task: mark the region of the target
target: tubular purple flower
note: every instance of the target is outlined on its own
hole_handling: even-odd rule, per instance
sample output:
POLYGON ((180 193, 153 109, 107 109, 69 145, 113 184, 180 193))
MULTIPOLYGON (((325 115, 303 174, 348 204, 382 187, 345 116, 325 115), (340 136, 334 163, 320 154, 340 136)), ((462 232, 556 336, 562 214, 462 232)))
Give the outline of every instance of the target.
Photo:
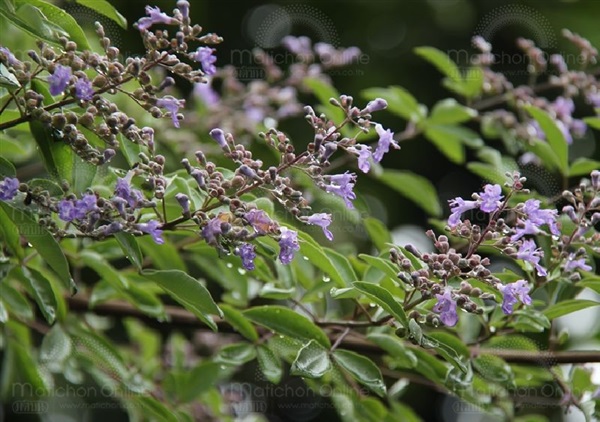
POLYGON ((119 222, 115 221, 111 223, 111 224, 103 226, 103 235, 108 236, 118 232, 122 231, 122 224, 119 222))
POLYGON ((459 197, 457 197, 449 201, 449 203, 451 210, 451 214, 448 219, 448 225, 453 228, 461 222, 460 218, 463 213, 470 210, 477 208, 478 204, 477 201, 466 201, 459 197))
POLYGON ((286 227, 281 227, 280 230, 281 235, 279 243, 280 249, 279 257, 280 261, 284 264, 290 264, 293 259, 295 251, 299 251, 300 247, 297 240, 297 232, 286 227))
POLYGON ((131 179, 133 175, 132 173, 128 173, 128 175, 124 178, 118 178, 115 188, 115 196, 123 199, 127 202, 130 207, 135 208, 144 200, 143 194, 138 190, 130 187, 131 179))
POLYGON ((193 169, 190 174, 196 181, 200 189, 205 189, 206 185, 204 177, 201 171, 197 169, 193 169))
POLYGON ((19 180, 16 178, 5 177, 0 183, 0 200, 4 201, 8 201, 13 199, 16 195, 18 191, 19 187, 19 180))
POLYGON ((388 104, 387 101, 381 98, 376 98, 376 99, 369 102, 363 111, 368 112, 366 113, 371 113, 382 110, 387 108, 388 104))
POLYGON ((164 24, 178 24, 177 20, 169 16, 163 12, 157 7, 146 6, 145 11, 148 16, 142 18, 137 21, 137 26, 140 31, 144 31, 151 27, 152 25, 161 23, 164 24))
POLYGON ((443 295, 441 294, 436 294, 437 302, 433 307, 433 311, 440 314, 440 319, 444 325, 451 327, 456 325, 458 321, 457 309, 457 305, 455 301, 452 296, 451 289, 446 289, 443 295))
POLYGON ((220 97, 218 93, 214 90, 210 83, 196 83, 194 87, 194 95, 202 101, 206 107, 210 108, 213 107, 219 103, 220 97))
POLYGON ((381 162, 382 159, 385 153, 389 151, 390 146, 393 146, 395 148, 399 148, 399 146, 393 138, 394 134, 389 129, 385 130, 380 124, 376 124, 375 129, 379 136, 379 139, 375 153, 373 155, 373 159, 377 162, 381 162))
POLYGON ((356 175, 352 173, 347 172, 343 174, 328 176, 325 177, 330 181, 330 184, 324 186, 326 192, 339 196, 345 201, 346 205, 349 209, 353 209, 354 207, 351 201, 357 198, 353 190, 355 183, 356 175))
POLYGON ((268 233, 272 231, 274 227, 274 223, 263 210, 253 209, 244 214, 244 217, 246 220, 253 228, 258 234, 264 234, 268 233))
POLYGON ((225 136, 224 131, 219 128, 215 128, 210 131, 209 134, 218 144, 222 149, 228 148, 228 145, 225 136))
POLYGON ((70 81, 71 75, 71 68, 66 66, 61 65, 57 65, 55 69, 53 74, 48 77, 48 81, 50 85, 49 92, 50 90, 51 95, 58 95, 65 91, 70 81))
POLYGON ((535 225, 539 227, 544 224, 548 225, 552 234, 556 236, 560 235, 556 220, 558 214, 557 210, 543 209, 539 209, 540 201, 535 199, 528 199, 524 205, 523 210, 529 220, 535 225))
POLYGON ((201 233, 205 240, 210 244, 215 245, 217 242, 217 236, 222 234, 222 221, 217 217, 213 217, 215 218, 210 219, 207 223, 202 229, 201 233))
POLYGON ((162 236, 163 231, 159 229, 161 224, 155 220, 151 220, 147 223, 143 223, 137 224, 137 229, 145 233, 150 234, 155 243, 160 244, 164 244, 164 239, 160 236, 162 236))
POLYGON ((165 96, 165 97, 158 99, 156 103, 157 107, 164 108, 170 112, 173 123, 174 126, 178 128, 180 127, 178 116, 177 116, 179 108, 183 108, 185 105, 185 100, 177 99, 171 96, 165 96))
POLYGON ((331 224, 332 220, 331 214, 323 213, 317 213, 310 216, 306 220, 308 224, 320 226, 323 230, 323 232, 326 238, 331 241, 333 240, 333 236, 332 232, 328 230, 328 226, 331 224))
POLYGON ((497 184, 493 185, 488 184, 484 186, 484 191, 478 194, 481 200, 479 207, 482 211, 487 213, 491 213, 495 211, 499 208, 502 197, 503 198, 501 186, 497 184))
POLYGON ((543 252, 540 248, 536 248, 536 243, 532 240, 524 240, 519 249, 516 255, 518 259, 526 261, 532 264, 535 268, 537 272, 538 276, 547 276, 547 271, 543 267, 539 265, 539 261, 543 256, 543 252))
POLYGON ((189 16, 189 11, 190 5, 188 1, 184 0, 181 0, 176 3, 177 8, 179 9, 181 13, 184 18, 188 18, 189 16))
POLYGON ((251 244, 247 243, 243 243, 235 249, 235 254, 241 257, 243 267, 247 270, 251 271, 255 269, 254 259, 256 258, 255 247, 251 244))
POLYGON ((358 144, 354 146, 347 148, 347 151, 354 153, 358 155, 358 167, 362 172, 367 173, 370 171, 372 154, 369 146, 362 144, 358 144))
MULTIPOLYGON (((297 55, 308 56, 312 55, 311 42, 310 38, 303 36, 298 37, 292 36, 285 36, 281 41, 282 46, 287 49, 291 52, 297 55)), ((315 46, 315 50, 319 50, 316 44, 315 46)), ((320 55, 319 51, 316 52, 320 55)))
POLYGON ((7 62, 10 66, 13 66, 19 63, 21 63, 20 62, 8 48, 3 46, 0 46, 0 53, 4 54, 6 58, 7 62))
POLYGON ((189 204, 189 200, 188 196, 182 193, 176 193, 175 198, 178 202, 182 209, 183 214, 186 215, 190 213, 189 204))
POLYGON ((196 53, 192 55, 192 59, 200 63, 203 71, 207 75, 214 75, 216 72, 216 67, 214 64, 217 59, 214 55, 215 50, 209 47, 199 47, 196 51, 196 53))
POLYGON ((75 96, 82 100, 88 101, 92 99, 94 92, 91 81, 86 78, 78 78, 74 85, 75 89, 75 96))
POLYGON ((576 260, 574 254, 570 254, 568 257, 564 267, 565 271, 570 273, 578 269, 585 271, 591 271, 592 267, 586 264, 586 260, 584 256, 576 260))
POLYGON ((512 314, 514 305, 518 303, 518 301, 526 305, 531 305, 532 301, 529 295, 529 287, 527 281, 523 280, 519 280, 506 285, 498 284, 497 287, 503 295, 503 300, 502 309, 505 314, 512 314))
POLYGON ((113 149, 107 148, 109 149, 104 150, 103 155, 103 161, 104 163, 108 163, 116 154, 115 150, 113 149))

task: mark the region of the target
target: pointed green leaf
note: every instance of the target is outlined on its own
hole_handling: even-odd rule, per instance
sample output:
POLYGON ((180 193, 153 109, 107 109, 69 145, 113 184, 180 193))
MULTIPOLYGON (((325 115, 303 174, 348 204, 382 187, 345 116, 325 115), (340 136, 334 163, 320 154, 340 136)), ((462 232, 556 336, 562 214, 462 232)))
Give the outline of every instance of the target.
POLYGON ((413 95, 403 88, 399 86, 391 86, 387 88, 371 88, 363 91, 362 94, 366 99, 371 100, 379 97, 385 99, 388 104, 388 110, 393 113, 407 120, 418 122, 424 119, 426 115, 424 107, 417 102, 413 95))
POLYGON ((368 217, 363 220, 364 226, 368 233, 375 246, 381 251, 386 249, 385 243, 392 243, 392 238, 385 224, 381 221, 373 217, 368 217))
POLYGON ((50 283, 42 273, 32 268, 23 267, 22 270, 23 276, 22 278, 39 307, 46 320, 49 324, 53 323, 56 317, 57 301, 54 292, 50 283))
POLYGON ((124 29, 127 29, 127 22, 126 18, 117 11, 112 4, 105 0, 75 0, 75 2, 89 8, 106 17, 112 20, 124 29))
POLYGON ((555 304, 550 306, 542 312, 547 318, 551 320, 583 309, 600 305, 600 302, 590 300, 576 299, 570 299, 555 304))
POLYGON ((351 351, 339 349, 333 352, 333 356, 336 362, 347 371, 359 382, 381 397, 385 396, 386 392, 386 387, 381 372, 377 366, 373 361, 366 357, 351 351))
POLYGON ((408 320, 402 306, 396 301, 388 290, 376 284, 359 281, 351 284, 359 290, 368 297, 368 298, 376 303, 392 316, 405 327, 408 327, 408 320))
POLYGON ((283 375, 283 371, 281 361, 270 348, 264 345, 259 345, 257 348, 257 358, 259 366, 262 372, 267 379, 271 382, 275 384, 279 383, 283 375))
POLYGON ((327 349, 317 343, 313 339, 300 349, 290 369, 292 375, 315 379, 320 378, 328 371, 330 370, 330 362, 327 349))
POLYGON ((254 322, 278 333, 294 338, 298 338, 306 340, 315 340, 324 347, 329 348, 331 345, 328 337, 322 330, 307 318, 299 314, 293 310, 282 306, 274 306, 262 306, 249 309, 244 312, 244 315, 254 322))
POLYGON ((458 83, 462 82, 462 75, 457 65, 447 54, 436 48, 425 46, 415 48, 415 53, 428 61, 451 80, 458 83))
POLYGON ((477 111, 459 104, 454 98, 449 98, 440 101, 434 105, 430 115, 427 120, 427 123, 436 124, 456 124, 466 122, 477 116, 477 111))
POLYGON ((379 179, 381 181, 412 201, 432 216, 440 216, 442 211, 435 188, 429 180, 423 177, 408 171, 402 171, 386 169, 379 179))
POLYGON ((235 330, 248 339, 253 342, 257 341, 259 337, 254 327, 242 313, 229 305, 225 304, 218 304, 223 313, 225 319, 235 330))
POLYGON ((535 106, 526 106, 526 111, 537 121, 545 135, 546 139, 558 161, 559 169, 563 175, 568 175, 568 145, 564 135, 557 125, 553 118, 545 111, 535 106))
POLYGON ((256 349, 252 344, 246 343, 237 343, 235 344, 230 344, 223 347, 214 357, 215 362, 233 366, 239 366, 256 358, 256 349))
POLYGON ((21 245, 21 241, 19 231, 17 226, 9 217, 3 208, 0 208, 0 237, 10 250, 17 258, 21 263, 25 256, 25 251, 21 245))
POLYGON ((132 234, 124 232, 119 232, 114 235, 119 244, 128 260, 133 264, 140 270, 142 269, 143 257, 140 247, 137 242, 136 238, 132 234))

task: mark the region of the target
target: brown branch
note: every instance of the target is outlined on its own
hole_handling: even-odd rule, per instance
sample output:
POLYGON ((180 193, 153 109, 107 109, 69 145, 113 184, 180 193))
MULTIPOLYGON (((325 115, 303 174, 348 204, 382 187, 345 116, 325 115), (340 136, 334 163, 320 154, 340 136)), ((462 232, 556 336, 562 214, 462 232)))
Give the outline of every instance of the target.
MULTIPOLYGON (((183 328, 208 329, 194 314, 183 309, 173 306, 165 306, 165 311, 169 321, 161 322, 137 309, 127 302, 119 301, 111 301, 102 303, 90 308, 89 299, 83 296, 65 297, 70 310, 76 312, 92 312, 98 315, 120 317, 134 317, 144 321, 154 326, 163 327, 170 327, 175 326, 183 328)), ((471 351, 473 357, 483 353, 498 356, 510 363, 518 363, 542 366, 553 366, 559 364, 600 362, 600 351, 563 351, 553 352, 543 351, 535 352, 507 349, 497 349, 473 347, 471 351)), ((385 352, 376 345, 360 338, 348 336, 339 343, 340 347, 367 354, 381 355, 385 352)), ((220 331, 226 333, 234 333, 233 328, 225 321, 219 318, 214 319, 220 331)), ((358 321, 341 321, 336 324, 348 328, 364 328, 366 325, 358 321)), ((326 326, 336 325, 329 322, 320 322, 319 325, 326 326)), ((376 321, 370 325, 378 325, 376 321)))

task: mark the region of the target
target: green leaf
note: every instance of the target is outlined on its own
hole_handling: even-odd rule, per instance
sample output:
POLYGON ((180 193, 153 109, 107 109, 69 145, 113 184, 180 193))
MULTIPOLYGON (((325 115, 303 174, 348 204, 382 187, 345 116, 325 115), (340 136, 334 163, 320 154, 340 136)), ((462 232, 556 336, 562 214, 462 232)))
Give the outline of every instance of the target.
POLYGON ((466 165, 469 170, 473 173, 480 177, 484 180, 501 185, 505 182, 506 178, 503 171, 489 164, 478 162, 468 162, 466 165))
POLYGON ((599 306, 600 302, 590 300, 576 299, 570 299, 555 304, 550 306, 542 312, 547 318, 551 320, 577 311, 583 309, 595 306, 599 306))
POLYGON ((6 159, 2 157, 0 157, 0 178, 9 177, 14 178, 16 175, 16 170, 14 166, 11 162, 6 159))
POLYGON ((72 292, 76 292, 76 287, 70 275, 68 263, 59 245, 51 234, 42 226, 33 220, 24 212, 4 202, 0 202, 0 206, 18 228, 20 232, 36 250, 45 261, 55 272, 59 277, 64 286, 72 292))
POLYGON ((298 231, 300 249, 300 253, 308 258, 313 265, 329 275, 329 276, 338 287, 347 287, 347 280, 343 279, 338 270, 326 252, 319 244, 314 241, 311 236, 304 232, 298 231))
POLYGON ((386 392, 386 387, 379 369, 371 359, 351 351, 339 349, 333 352, 333 356, 335 360, 340 366, 346 370, 359 382, 381 397, 385 396, 386 392))
POLYGON ((257 358, 259 366, 262 372, 269 381, 275 384, 279 383, 283 375, 283 371, 281 361, 270 348, 264 345, 259 345, 256 350, 257 352, 257 358))
POLYGON ((424 46, 415 48, 415 53, 431 63, 433 65, 442 73, 451 80, 457 82, 462 82, 462 75, 457 65, 447 54, 436 48, 424 46))
POLYGON ((223 316, 221 311, 214 301, 208 290, 202 285, 200 281, 179 270, 146 270, 141 274, 148 279, 156 283, 176 301, 189 311, 193 313, 213 330, 217 332, 217 326, 209 314, 223 316))
POLYGON ((179 422, 174 412, 159 401, 151 396, 147 395, 148 396, 136 396, 134 400, 142 410, 145 416, 144 420, 156 420, 162 422, 179 422))
POLYGON ((255 323, 263 326, 278 333, 294 338, 298 338, 306 340, 315 340, 324 347, 329 348, 331 345, 328 337, 323 331, 306 317, 299 314, 293 310, 282 306, 261 306, 249 309, 244 312, 244 315, 255 323))
POLYGON ((442 213, 442 211, 435 188, 428 179, 408 171, 402 171, 386 169, 379 179, 384 183, 392 188, 418 205, 430 215, 439 217, 442 213))
POLYGON ((336 89, 328 83, 323 81, 322 79, 314 78, 305 78, 303 81, 304 85, 309 88, 328 112, 328 117, 338 124, 344 121, 345 115, 342 109, 331 104, 329 99, 333 98, 337 100, 340 96, 336 89))
POLYGON ((327 349, 317 343, 313 340, 311 340, 300 349, 291 367, 290 371, 292 375, 316 379, 322 377, 331 367, 327 349))
POLYGON ((466 154, 464 145, 462 143, 458 138, 448 135, 443 129, 438 126, 428 126, 425 131, 425 135, 438 149, 441 152, 454 163, 460 164, 464 163, 466 154))
POLYGON ((396 281, 397 278, 398 271, 393 265, 390 261, 382 258, 369 255, 365 254, 360 254, 359 257, 361 259, 383 272, 389 277, 396 281))
POLYGON ((21 241, 19 231, 17 225, 10 219, 8 215, 3 208, 0 208, 0 237, 5 243, 11 251, 17 258, 21 263, 25 256, 25 251, 21 245, 21 241))
MULTIPOLYGON (((39 149, 45 168, 50 175, 59 182, 63 180, 72 181, 72 175, 73 153, 68 145, 66 145, 63 141, 54 139, 48 129, 45 128, 41 122, 35 120, 30 122, 30 130, 39 149)), ((33 79, 32 84, 35 90, 39 92, 35 86, 37 81, 33 79)))
POLYGON ((36 38, 58 45, 59 41, 58 38, 62 35, 66 37, 67 33, 57 26, 48 21, 39 9, 29 4, 21 4, 19 10, 15 9, 12 3, 10 8, 6 6, 6 2, 0 6, 0 15, 7 19, 11 23, 36 38))
POLYGON ((349 285, 349 283, 358 279, 358 278, 353 268, 348 260, 345 256, 334 250, 329 248, 323 248, 328 258, 329 258, 341 280, 343 279, 344 285, 349 285))
POLYGON ((115 22, 124 29, 127 29, 127 22, 126 18, 119 13, 108 1, 104 0, 75 0, 75 2, 89 8, 110 19, 115 22))
POLYGON ((142 270, 143 256, 141 250, 134 235, 124 232, 119 232, 114 235, 115 237, 128 260, 138 268, 138 270, 142 270))
POLYGON ((592 171, 600 168, 600 161, 593 160, 585 158, 579 158, 572 163, 569 169, 568 173, 569 177, 589 175, 592 171))
POLYGON ((559 169, 563 175, 568 175, 568 145, 564 135, 558 127, 553 118, 545 111, 534 106, 528 106, 524 108, 539 124, 546 137, 547 141, 558 160, 559 165, 559 169))
POLYGON ((552 170, 556 169, 560 170, 561 163, 558 157, 553 150, 550 144, 545 141, 538 139, 534 139, 529 143, 524 144, 525 149, 533 153, 540 158, 543 164, 547 169, 552 170))
POLYGON ((380 97, 386 100, 388 104, 388 110, 393 113, 407 120, 418 122, 422 120, 426 117, 426 111, 425 107, 419 104, 412 94, 400 86, 391 86, 387 88, 373 88, 367 89, 362 92, 362 96, 370 100, 380 97))
POLYGON ((70 183, 71 183, 71 190, 78 195, 84 192, 93 185, 93 181, 95 177, 98 167, 83 160, 75 154, 72 154, 72 171, 70 183))
POLYGON ((27 183, 32 190, 38 189, 47 191, 52 196, 63 196, 64 192, 62 188, 55 182, 49 179, 31 179, 27 183))
POLYGON ((260 291, 259 296, 265 298, 273 299, 277 299, 281 300, 290 298, 296 291, 295 287, 285 288, 277 287, 274 283, 271 282, 264 284, 260 291))
POLYGON ((379 305, 405 327, 408 327, 408 321, 403 308, 393 297, 389 291, 378 285, 371 283, 358 281, 351 284, 370 299, 379 305))
POLYGON ((77 43, 79 51, 88 50, 92 50, 87 40, 85 33, 74 18, 63 10, 47 2, 39 0, 15 0, 15 6, 19 9, 23 4, 28 4, 38 8, 48 20, 68 33, 69 39, 77 43))
POLYGON ((33 320, 34 314, 29 301, 25 297, 22 293, 15 289, 5 281, 0 281, 0 292, 3 303, 11 314, 12 313, 19 318, 25 320, 33 320))
POLYGON ((596 129, 600 130, 600 117, 587 117, 583 118, 583 120, 587 125, 595 129, 596 129))
POLYGON ((386 243, 392 243, 392 238, 385 224, 380 220, 376 218, 372 217, 368 217, 363 220, 364 226, 368 233, 375 246, 381 251, 386 250, 386 243))
POLYGON ((39 307, 48 323, 52 324, 56 317, 56 311, 58 302, 50 283, 43 274, 32 268, 23 267, 22 269, 23 277, 22 278, 39 307))
POLYGON ((414 368, 417 364, 417 359, 414 353, 411 352, 406 346, 403 341, 396 336, 382 333, 371 333, 367 335, 367 339, 373 342, 387 352, 394 361, 394 364, 404 368, 414 368))
POLYGON ((48 386, 45 382, 40 367, 34 359, 32 354, 29 349, 10 338, 8 340, 8 348, 11 349, 14 354, 17 372, 20 376, 25 385, 33 391, 39 396, 45 394, 48 390, 48 386))
POLYGON ((40 349, 40 361, 51 364, 51 365, 62 364, 71 354, 73 348, 72 343, 70 338, 59 324, 55 324, 44 337, 40 349))
POLYGON ((186 272, 187 270, 186 266, 180 254, 174 246, 169 241, 165 241, 165 243, 160 245, 156 244, 150 236, 137 238, 138 245, 142 248, 145 255, 149 256, 152 260, 154 266, 160 269, 165 270, 177 269, 186 272))
POLYGON ((216 355, 214 358, 215 362, 233 366, 239 366, 256 358, 256 349, 252 344, 246 343, 237 343, 224 346, 216 355))
MULTIPOLYGON (((1 299, 0 300, 0 323, 5 324, 9 320, 8 311, 5 306, 1 299)), ((1 286, 0 289, 1 291, 1 286)))
POLYGON ((482 377, 490 381, 503 383, 507 383, 513 379, 512 371, 509 365, 500 357, 489 354, 483 353, 472 359, 473 366, 482 377))
POLYGON ((427 123, 444 125, 445 124, 456 124, 465 122, 470 120, 477 116, 477 111, 459 104, 454 98, 447 98, 449 99, 442 100, 435 104, 427 121, 427 123))
POLYGON ((223 313, 225 320, 237 331, 246 338, 255 343, 259 338, 255 328, 240 311, 226 304, 220 304, 219 306, 223 313))

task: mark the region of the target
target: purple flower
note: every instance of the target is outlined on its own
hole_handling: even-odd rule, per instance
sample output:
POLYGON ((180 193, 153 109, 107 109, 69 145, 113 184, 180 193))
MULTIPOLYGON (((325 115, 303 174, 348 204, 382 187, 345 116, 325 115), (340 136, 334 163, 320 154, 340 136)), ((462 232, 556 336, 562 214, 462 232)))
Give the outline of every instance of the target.
POLYGON ((158 107, 167 109, 171 114, 172 121, 174 126, 178 128, 180 127, 179 120, 177 114, 179 108, 183 108, 185 105, 185 100, 180 100, 175 98, 171 96, 165 96, 165 97, 158 99, 156 103, 158 107))
POLYGON ((294 252, 300 249, 297 239, 297 232, 289 229, 285 227, 280 228, 281 237, 279 242, 280 250, 279 257, 280 261, 284 264, 290 264, 294 256, 294 252))
POLYGON ((351 201, 357 198, 353 190, 355 184, 356 176, 355 174, 347 172, 343 174, 329 176, 325 176, 330 183, 329 185, 325 185, 325 190, 329 193, 334 194, 343 198, 348 208, 353 209, 354 207, 351 201))
POLYGON ((138 20, 137 24, 138 30, 146 30, 153 25, 161 23, 164 24, 176 24, 177 20, 169 16, 163 12, 157 7, 146 6, 145 10, 148 17, 144 17, 138 20))
POLYGON ((574 103, 572 99, 559 96, 551 105, 550 107, 555 113, 559 120, 563 120, 571 118, 571 116, 575 109, 574 103))
POLYGON ((242 260, 242 264, 244 268, 251 271, 255 269, 254 259, 256 258, 255 250, 253 245, 248 243, 244 243, 237 247, 234 254, 238 255, 242 260))
POLYGON ((210 131, 209 134, 218 144, 221 148, 226 148, 228 147, 226 139, 223 131, 219 128, 215 128, 210 131))
POLYGON ((135 208, 144 200, 144 196, 139 190, 132 188, 130 184, 132 176, 132 173, 130 173, 124 178, 118 178, 115 188, 115 196, 121 198, 127 202, 131 208, 135 208))
POLYGON ((389 151, 390 145, 395 148, 399 148, 399 146, 393 138, 394 133, 389 130, 390 129, 384 130, 381 124, 376 124, 375 129, 379 136, 379 139, 377 147, 373 157, 376 162, 380 162, 382 159, 384 154, 389 151))
MULTIPOLYGON (((281 42, 284 47, 296 55, 307 56, 307 57, 312 55, 311 42, 310 38, 303 36, 298 37, 290 36, 285 36, 281 42)), ((318 50, 317 46, 315 46, 315 50, 318 50)))
POLYGON ((487 213, 491 213, 495 211, 499 208, 500 200, 503 198, 501 186, 497 184, 493 185, 488 184, 484 186, 484 192, 478 194, 481 200, 479 207, 482 211, 487 213))
POLYGON ((477 208, 478 204, 477 201, 466 201, 459 197, 457 197, 449 201, 449 203, 451 210, 451 214, 448 219, 448 225, 453 228, 461 222, 460 218, 463 213, 470 210, 477 208))
POLYGON ((19 63, 19 61, 9 49, 5 47, 1 46, 0 47, 0 53, 4 54, 9 65, 13 66, 18 63, 19 63))
POLYGON ((8 201, 13 199, 16 195, 18 191, 19 185, 19 180, 15 178, 5 177, 3 181, 0 184, 0 200, 4 201, 8 201))
POLYGON ((570 254, 565 264, 564 269, 567 272, 572 272, 579 268, 584 271, 591 271, 592 267, 586 264, 586 260, 585 257, 580 258, 575 260, 575 254, 570 254))
POLYGON ((368 112, 366 113, 371 113, 385 109, 388 105, 387 101, 381 98, 377 98, 374 100, 369 102, 365 108, 364 111, 368 112))
POLYGON ((189 9, 190 5, 188 1, 184 0, 181 0, 176 3, 176 4, 181 13, 184 18, 188 18, 189 16, 189 9))
POLYGON ((97 209, 97 197, 93 194, 86 194, 79 200, 61 200, 58 205, 59 217, 61 220, 69 222, 75 220, 82 220, 91 212, 97 209))
POLYGON ((193 60, 197 61, 201 64, 203 71, 206 75, 214 75, 216 72, 216 67, 214 64, 217 59, 214 55, 215 50, 209 47, 199 47, 194 55, 192 55, 193 60))
POLYGON ((544 268, 539 265, 539 261, 543 256, 543 252, 540 247, 536 249, 536 243, 532 240, 524 240, 516 254, 517 258, 531 263, 536 268, 538 276, 546 276, 547 272, 544 268))
POLYGON ((252 209, 245 214, 244 217, 246 220, 253 228, 258 234, 265 234, 271 231, 274 225, 274 223, 263 210, 252 209))
POLYGON ((206 225, 202 229, 202 235, 208 243, 213 245, 217 243, 217 236, 223 233, 222 226, 223 221, 218 217, 214 217, 208 221, 206 225))
POLYGON ((184 215, 185 214, 189 214, 190 211, 189 206, 189 200, 188 196, 182 193, 176 193, 175 198, 178 202, 182 209, 184 215))
POLYGON ((447 289, 442 296, 441 294, 436 294, 437 302, 433 307, 433 311, 440 314, 440 318, 443 324, 450 327, 455 326, 458 320, 457 310, 457 305, 452 297, 451 290, 447 289))
POLYGON ((587 100, 592 106, 596 108, 600 108, 600 92, 596 92, 598 93, 592 93, 587 96, 587 100))
POLYGON ((71 75, 71 68, 66 66, 61 65, 57 65, 52 75, 48 77, 48 81, 50 84, 50 91, 51 95, 58 95, 64 92, 70 81, 71 75))
POLYGON ((210 83, 196 83, 194 89, 194 95, 202 101, 206 107, 210 108, 214 106, 219 102, 220 98, 218 93, 211 87, 210 83))
POLYGON ((529 295, 529 288, 528 283, 524 280, 520 280, 506 285, 498 284, 497 287, 503 295, 503 300, 502 309, 505 314, 512 314, 514 305, 519 301, 526 305, 531 305, 531 299, 529 295))
POLYGON ((358 166, 361 171, 365 173, 369 173, 371 164, 370 160, 372 156, 371 149, 369 146, 362 144, 358 144, 352 147, 348 147, 347 150, 358 155, 358 166))
POLYGON ((560 235, 556 220, 558 214, 557 210, 543 209, 539 209, 540 201, 535 199, 528 199, 524 205, 523 210, 529 220, 538 227, 544 224, 548 225, 552 234, 557 236, 560 235))
POLYGON ((316 213, 307 218, 306 220, 308 224, 320 226, 323 230, 325 236, 328 240, 333 241, 333 235, 331 231, 329 231, 327 227, 331 224, 332 219, 331 214, 321 213, 316 213))
POLYGON ((82 100, 88 101, 92 99, 94 92, 91 81, 86 78, 78 78, 75 84, 75 96, 82 100))
POLYGON ((145 233, 150 234, 155 243, 160 244, 164 244, 164 239, 160 236, 162 236, 163 231, 159 229, 161 224, 157 220, 152 220, 147 223, 143 223, 137 224, 137 229, 145 233))

